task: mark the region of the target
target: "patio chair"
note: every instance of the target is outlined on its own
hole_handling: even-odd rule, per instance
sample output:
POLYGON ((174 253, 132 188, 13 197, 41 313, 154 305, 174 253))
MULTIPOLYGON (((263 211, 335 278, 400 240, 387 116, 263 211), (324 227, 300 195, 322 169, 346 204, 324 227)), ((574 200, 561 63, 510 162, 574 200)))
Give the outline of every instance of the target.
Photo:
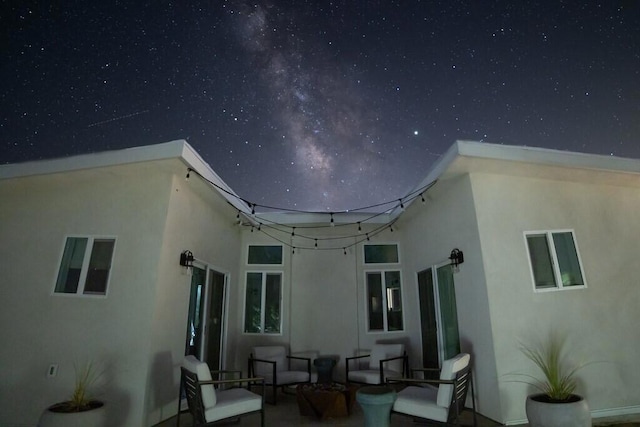
POLYGON ((264 427, 264 394, 259 395, 237 385, 245 382, 253 384, 261 383, 264 389, 263 378, 241 378, 212 380, 212 376, 221 377, 227 374, 234 374, 241 375, 239 371, 210 371, 207 364, 190 355, 185 357, 181 368, 182 376, 182 384, 186 394, 189 411, 193 416, 193 427, 209 426, 218 421, 232 418, 236 419, 243 415, 259 412, 261 417, 261 426, 264 427))
POLYGON ((258 376, 264 378, 264 385, 273 387, 273 405, 277 404, 277 388, 280 387, 285 393, 285 387, 305 383, 311 383, 311 358, 301 357, 288 355, 285 346, 258 346, 253 348, 248 361, 248 369, 249 375, 254 377, 258 376), (297 360, 306 361, 306 370, 291 370, 291 360, 297 360))
POLYGON ((439 424, 460 426, 460 413, 464 410, 468 389, 471 388, 471 397, 473 416, 473 426, 477 425, 475 406, 475 401, 470 362, 470 354, 462 353, 443 362, 439 379, 419 379, 413 378, 416 373, 430 371, 435 369, 412 369, 412 378, 392 378, 388 379, 388 384, 401 382, 409 385, 397 393, 397 398, 392 408, 392 414, 396 413, 417 418, 425 419, 439 424))
POLYGON ((403 377, 407 375, 408 359, 403 344, 374 344, 369 354, 346 358, 346 373, 345 377, 347 382, 352 382, 366 384, 384 384, 387 377, 403 377), (354 361, 359 362, 364 358, 368 358, 368 366, 364 369, 350 369, 350 362, 354 361))

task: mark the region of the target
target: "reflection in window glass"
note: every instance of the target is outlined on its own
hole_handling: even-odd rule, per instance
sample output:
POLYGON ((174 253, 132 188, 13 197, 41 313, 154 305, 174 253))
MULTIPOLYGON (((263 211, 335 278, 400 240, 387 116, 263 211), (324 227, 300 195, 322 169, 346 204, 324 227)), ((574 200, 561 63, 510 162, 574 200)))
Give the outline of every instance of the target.
POLYGON ((384 271, 382 272, 366 272, 366 279, 367 303, 369 331, 394 331, 403 330, 403 317, 400 271, 384 271))
POLYGON ((248 264, 281 265, 283 253, 282 246, 250 245, 248 249, 248 264))
POLYGON ((247 273, 246 284, 245 323, 244 332, 251 333, 261 333, 261 324, 262 290, 262 273, 247 273))
POLYGON ((244 325, 244 333, 280 333, 281 329, 282 289, 282 273, 248 272, 246 278, 245 312, 244 325))
POLYGON ((398 255, 398 246, 395 244, 381 245, 364 245, 364 258, 366 264, 385 263, 398 263, 399 258, 398 255))
POLYGON ((69 237, 66 241, 64 252, 60 267, 55 289, 55 293, 76 293, 78 288, 82 266, 86 250, 88 238, 73 238, 69 237))

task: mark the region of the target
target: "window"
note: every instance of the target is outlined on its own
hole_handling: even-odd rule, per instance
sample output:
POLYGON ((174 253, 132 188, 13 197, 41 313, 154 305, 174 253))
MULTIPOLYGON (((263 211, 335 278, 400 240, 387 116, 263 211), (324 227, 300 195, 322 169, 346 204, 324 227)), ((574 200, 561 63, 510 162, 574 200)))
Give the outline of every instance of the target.
POLYGON ((379 244, 377 245, 364 245, 364 259, 366 264, 391 263, 398 263, 399 259, 398 252, 398 244, 379 244))
POLYGON ((73 237, 67 237, 55 288, 54 293, 94 295, 106 295, 107 286, 115 244, 115 238, 73 237))
POLYGON ((584 276, 576 245, 573 231, 555 231, 531 232, 525 233, 534 285, 536 290, 572 288, 585 286, 584 276))
POLYGON ((282 246, 250 245, 248 251, 248 264, 253 265, 282 265, 282 261, 283 253, 282 246))
POLYGON ((281 330, 282 273, 261 272, 247 272, 246 279, 245 310, 244 333, 272 334, 279 334, 281 330))
POLYGON ((376 272, 366 272, 366 290, 368 321, 368 328, 370 332, 376 332, 399 331, 403 330, 403 317, 401 288, 400 271, 376 271, 376 272))

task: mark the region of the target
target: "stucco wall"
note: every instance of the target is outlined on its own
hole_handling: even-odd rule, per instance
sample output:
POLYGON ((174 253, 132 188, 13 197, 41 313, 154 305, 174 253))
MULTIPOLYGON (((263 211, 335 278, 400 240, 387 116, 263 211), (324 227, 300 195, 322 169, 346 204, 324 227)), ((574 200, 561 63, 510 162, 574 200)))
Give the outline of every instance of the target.
POLYGON ((154 287, 169 194, 170 177, 152 176, 142 167, 116 167, 0 181, 0 223, 1 259, 0 340, 3 349, 0 353, 0 409, 0 425, 35 425, 42 410, 49 405, 69 397, 74 381, 74 364, 90 360, 107 369, 99 389, 109 408, 110 425, 142 425, 144 393, 140 386, 146 384, 152 308, 147 302, 154 299, 154 287), (52 294, 65 240, 68 234, 113 236, 117 238, 107 297, 82 297, 52 294), (47 379, 46 372, 51 363, 60 366, 55 377, 47 379))
MULTIPOLYGON (((170 199, 161 250, 150 334, 151 344, 149 355, 150 368, 146 387, 147 395, 147 412, 145 425, 153 425, 175 414, 177 410, 177 402, 180 374, 179 367, 184 356, 191 281, 191 271, 179 265, 179 255, 185 250, 190 250, 196 259, 219 272, 228 275, 229 281, 227 298, 233 299, 229 303, 231 308, 235 306, 238 293, 238 261, 240 254, 240 231, 235 222, 237 212, 207 183, 197 176, 184 180, 184 166, 172 176, 171 185, 167 187, 170 199)), ((233 361, 236 347, 235 334, 229 334, 224 337, 224 361, 233 361)), ((228 327, 235 331, 235 309, 226 318, 231 322, 228 327)), ((225 368, 244 368, 230 362, 225 368)))
POLYGON ((568 347, 575 362, 596 362, 579 371, 579 392, 586 396, 595 417, 640 410, 640 373, 636 368, 640 345, 635 336, 635 325, 640 324, 638 281, 640 275, 638 264, 634 259, 640 227, 637 215, 640 210, 640 193, 636 188, 473 173, 472 181, 484 260, 500 386, 500 397, 503 413, 502 422, 516 423, 525 419, 524 404, 526 395, 532 391, 527 385, 511 382, 511 373, 539 374, 519 350, 520 343, 546 337, 551 328, 568 334, 568 347), (541 293, 534 293, 524 235, 524 231, 573 229, 585 272, 587 288, 541 293))
POLYGON ((411 366, 420 367, 422 363, 422 345, 420 333, 420 314, 418 294, 417 273, 435 265, 446 262, 452 249, 457 248, 463 251, 465 260, 454 277, 461 350, 472 355, 477 409, 481 414, 497 420, 501 414, 500 403, 495 397, 497 386, 492 333, 490 325, 489 303, 484 280, 483 261, 475 215, 474 196, 468 174, 438 181, 425 195, 425 204, 420 198, 409 207, 398 223, 398 231, 402 236, 405 259, 405 289, 411 336, 411 366))
MULTIPOLYGON (((293 255, 289 246, 284 246, 284 267, 270 267, 277 271, 283 271, 283 329, 280 335, 242 334, 242 318, 244 307, 244 273, 248 268, 246 264, 246 251, 249 244, 279 244, 275 240, 257 231, 243 230, 242 256, 237 318, 238 322, 238 346, 237 361, 245 364, 252 346, 282 343, 289 346, 293 354, 316 356, 321 355, 331 355, 339 361, 334 370, 334 379, 344 380, 345 368, 345 358, 355 355, 358 350, 369 350, 376 342, 408 342, 411 332, 405 324, 405 330, 400 332, 372 333, 367 332, 365 305, 365 286, 362 244, 346 248, 346 255, 341 247, 352 245, 357 238, 334 241, 325 244, 337 246, 335 250, 323 250, 321 241, 318 250, 297 248, 293 255)), ((333 237, 358 234, 356 225, 347 230, 341 227, 296 231, 309 236, 333 237)), ((387 232, 377 234, 370 243, 399 243, 400 234, 387 232)), ((361 237, 373 227, 363 224, 361 237)), ((402 269, 400 264, 389 268, 402 269)), ((305 243, 313 247, 312 240, 305 243)), ((403 301, 408 301, 403 294, 403 301)), ((370 270, 377 267, 366 267, 370 270)), ((403 276, 403 291, 405 285, 403 276)))

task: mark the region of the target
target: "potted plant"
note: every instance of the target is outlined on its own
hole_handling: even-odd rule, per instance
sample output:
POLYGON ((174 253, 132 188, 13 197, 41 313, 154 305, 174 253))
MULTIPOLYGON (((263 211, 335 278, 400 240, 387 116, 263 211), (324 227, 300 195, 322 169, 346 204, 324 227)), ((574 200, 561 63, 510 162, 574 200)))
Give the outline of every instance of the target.
POLYGON ((575 373, 585 365, 578 365, 571 367, 565 359, 564 345, 566 340, 556 333, 551 333, 548 341, 535 347, 523 345, 521 349, 525 356, 529 359, 542 371, 544 378, 541 380, 529 375, 521 375, 528 378, 524 382, 537 388, 540 392, 528 396, 526 402, 526 410, 527 418, 531 427, 588 427, 592 425, 590 411, 586 400, 575 392, 577 385, 575 373))
POLYGON ((82 368, 75 367, 76 380, 73 392, 69 399, 50 406, 42 412, 38 425, 40 427, 84 427, 105 426, 105 413, 104 402, 92 396, 90 389, 101 376, 103 372, 96 369, 93 363, 87 362, 82 368))

